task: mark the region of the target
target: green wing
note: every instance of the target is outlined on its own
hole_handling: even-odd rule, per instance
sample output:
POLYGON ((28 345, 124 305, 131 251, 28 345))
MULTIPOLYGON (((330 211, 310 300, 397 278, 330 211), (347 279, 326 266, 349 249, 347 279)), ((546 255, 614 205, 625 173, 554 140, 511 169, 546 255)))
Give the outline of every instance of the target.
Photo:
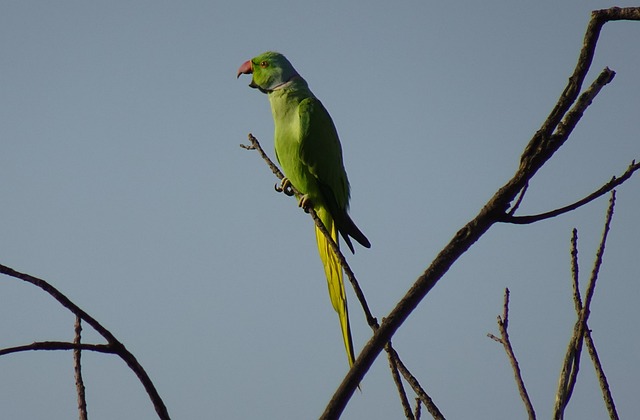
POLYGON ((306 98, 299 104, 300 125, 301 129, 300 156, 309 171, 327 191, 323 191, 323 198, 328 201, 327 205, 336 209, 343 209, 348 206, 349 196, 349 186, 342 160, 342 150, 335 127, 331 118, 326 110, 319 100, 315 98, 306 98))
POLYGON ((349 217, 347 212, 350 193, 350 189, 343 163, 341 146, 336 129, 330 116, 320 101, 313 97, 309 97, 301 101, 298 108, 300 117, 300 158, 317 181, 318 191, 316 192, 322 199, 328 211, 334 220, 340 233, 352 252, 354 251, 349 235, 366 247, 370 247, 370 243, 349 217))

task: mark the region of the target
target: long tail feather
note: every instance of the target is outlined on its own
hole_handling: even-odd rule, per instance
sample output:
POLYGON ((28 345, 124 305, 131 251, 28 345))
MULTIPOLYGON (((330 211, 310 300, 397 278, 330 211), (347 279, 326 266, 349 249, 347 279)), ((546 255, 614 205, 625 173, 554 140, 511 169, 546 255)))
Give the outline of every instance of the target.
MULTIPOLYGON (((354 364, 354 354, 353 345, 349 322, 348 311, 346 296, 343 280, 343 272, 337 256, 333 251, 330 246, 324 235, 316 225, 315 231, 318 249, 324 268, 325 273, 327 280, 329 293, 332 304, 339 317, 344 343, 350 367, 354 364)), ((337 243, 338 239, 338 231, 330 216, 325 214, 320 216, 335 242, 337 243)))

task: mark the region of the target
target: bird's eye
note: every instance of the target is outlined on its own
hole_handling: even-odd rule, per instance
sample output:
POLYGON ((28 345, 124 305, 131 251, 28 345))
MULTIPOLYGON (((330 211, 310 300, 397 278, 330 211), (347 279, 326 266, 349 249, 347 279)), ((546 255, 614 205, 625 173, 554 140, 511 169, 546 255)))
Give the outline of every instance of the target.
POLYGON ((260 61, 260 66, 261 68, 265 68, 268 67, 268 62, 266 61, 262 61, 261 63, 260 61))

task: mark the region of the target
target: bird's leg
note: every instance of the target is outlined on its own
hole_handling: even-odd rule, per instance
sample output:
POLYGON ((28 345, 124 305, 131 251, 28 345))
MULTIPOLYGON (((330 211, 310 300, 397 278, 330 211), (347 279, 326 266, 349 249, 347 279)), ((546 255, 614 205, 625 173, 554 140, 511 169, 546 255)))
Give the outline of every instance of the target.
POLYGON ((281 192, 288 196, 293 196, 294 194, 291 185, 290 181, 285 177, 286 178, 283 178, 279 186, 277 183, 274 187, 277 192, 281 192))
POLYGON ((300 199, 298 203, 298 206, 302 208, 306 213, 309 213, 309 209, 313 207, 313 204, 311 200, 307 194, 304 194, 300 199))

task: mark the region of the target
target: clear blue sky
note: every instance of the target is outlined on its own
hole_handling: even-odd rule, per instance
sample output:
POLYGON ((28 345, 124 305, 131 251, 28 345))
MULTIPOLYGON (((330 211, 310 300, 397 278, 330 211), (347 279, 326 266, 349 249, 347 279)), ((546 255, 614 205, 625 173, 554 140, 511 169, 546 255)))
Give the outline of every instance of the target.
MULTIPOLYGON (((272 121, 266 96, 248 86, 249 78, 234 79, 238 65, 266 49, 285 53, 330 111, 340 134, 352 189, 352 216, 374 245, 349 258, 376 317, 384 317, 450 238, 516 170, 522 149, 550 111, 574 67, 591 10, 614 5, 608 1, 468 2, 306 2, 278 1, 162 2, 3 1, 0 8, 0 263, 47 279, 110 329, 135 354, 151 376, 174 419, 300 419, 318 417, 347 369, 337 317, 331 308, 309 218, 289 199, 272 191, 275 179, 257 154, 238 148, 251 131, 272 154, 272 121)), ((512 290, 510 333, 539 418, 550 416, 560 364, 575 320, 569 272, 570 229, 579 228, 582 279, 585 284, 605 217, 606 197, 569 215, 530 226, 495 226, 452 268, 393 338, 397 350, 448 419, 509 419, 525 417, 503 349, 485 335, 495 331, 505 286, 512 290)), ((587 83, 606 65, 618 72, 614 82, 601 92, 568 142, 532 182, 520 214, 547 211, 583 197, 640 157, 640 53, 640 22, 606 24, 587 83)), ((619 189, 616 212, 589 323, 622 418, 640 413, 639 246, 640 180, 633 179, 619 189)), ((0 404, 4 419, 76 418, 71 352, 19 354, 0 358, 0 404)), ((44 340, 72 340, 73 317, 38 289, 5 276, 0 287, 0 348, 44 340)), ((90 419, 152 419, 156 416, 141 386, 119 358, 85 353, 83 359, 90 419)), ((377 360, 343 415, 345 419, 400 419, 403 415, 384 357, 377 360)), ((574 419, 606 417, 593 370, 585 357, 568 416, 574 419)), ((371 335, 349 287, 351 321, 357 352, 371 335)), ((86 342, 99 339, 86 328, 86 342)))

